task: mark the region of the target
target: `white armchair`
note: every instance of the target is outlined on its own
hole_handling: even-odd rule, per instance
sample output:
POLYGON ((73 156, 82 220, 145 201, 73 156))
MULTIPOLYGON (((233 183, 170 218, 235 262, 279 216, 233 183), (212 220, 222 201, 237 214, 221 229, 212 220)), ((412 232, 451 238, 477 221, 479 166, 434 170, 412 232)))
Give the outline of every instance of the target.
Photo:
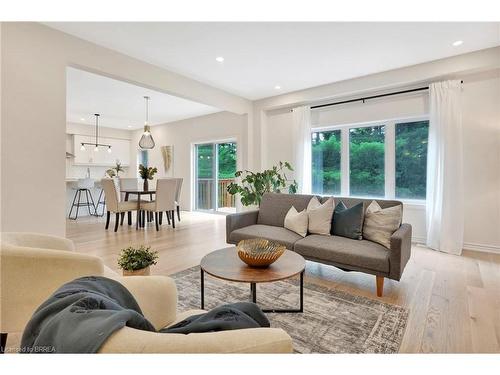
MULTIPOLYGON (((100 258, 74 252, 73 242, 63 238, 31 233, 2 233, 0 252, 0 331, 2 339, 1 347, 5 349, 5 342, 8 333, 22 332, 36 308, 63 284, 76 278, 90 275, 110 277, 120 282, 133 294, 147 319, 158 329, 174 324, 188 316, 203 312, 199 310, 188 311, 177 315, 177 291, 174 280, 165 276, 143 276, 121 277, 104 265, 100 258)), ((292 339, 282 329, 262 328, 208 333, 182 334, 166 334, 136 330, 128 327, 124 327, 112 335, 101 348, 101 353, 215 353, 238 352, 269 353, 292 352, 292 339)))

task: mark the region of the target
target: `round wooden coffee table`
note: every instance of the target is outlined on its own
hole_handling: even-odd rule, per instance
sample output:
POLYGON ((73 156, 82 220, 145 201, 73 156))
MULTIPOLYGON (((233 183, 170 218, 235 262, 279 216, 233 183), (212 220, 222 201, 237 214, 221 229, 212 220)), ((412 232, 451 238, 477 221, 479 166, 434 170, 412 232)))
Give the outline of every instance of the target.
POLYGON ((290 278, 298 274, 300 275, 300 307, 297 309, 272 309, 262 310, 265 312, 284 312, 288 313, 299 312, 303 312, 303 279, 305 267, 305 259, 300 255, 292 251, 286 250, 282 256, 275 262, 266 268, 256 268, 250 267, 240 260, 237 253, 236 247, 233 246, 212 252, 203 257, 200 264, 201 274, 201 309, 204 309, 204 274, 206 273, 214 277, 225 280, 236 282, 249 283, 252 302, 257 303, 256 286, 257 283, 264 283, 273 282, 290 278))

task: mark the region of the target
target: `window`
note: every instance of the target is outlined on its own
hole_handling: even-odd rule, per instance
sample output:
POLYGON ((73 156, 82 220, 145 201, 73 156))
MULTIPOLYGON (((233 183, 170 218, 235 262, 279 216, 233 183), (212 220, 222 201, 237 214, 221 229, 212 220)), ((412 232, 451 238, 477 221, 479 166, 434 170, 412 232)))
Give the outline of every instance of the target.
POLYGON ((146 150, 139 150, 138 158, 139 164, 141 164, 146 167, 148 167, 148 156, 149 158, 148 151, 146 150))
POLYGON ((341 133, 339 129, 334 131, 318 132, 312 133, 312 185, 313 191, 319 194, 340 194, 341 190, 340 180, 341 176, 341 133))
POLYGON ((423 119, 409 121, 397 120, 359 126, 348 125, 329 130, 324 130, 312 132, 312 193, 317 194, 328 194, 349 196, 362 196, 420 200, 425 199, 426 191, 426 170, 427 162, 428 120, 423 119))
POLYGON ((396 169, 395 173, 396 181, 396 198, 417 199, 425 199, 426 195, 426 174, 427 154, 428 132, 428 121, 418 121, 420 122, 396 123, 395 128, 395 153, 396 169))
POLYGON ((350 194, 356 196, 362 196, 383 197, 385 185, 384 161, 385 155, 385 126, 368 127, 354 128, 349 130, 349 134, 350 194))

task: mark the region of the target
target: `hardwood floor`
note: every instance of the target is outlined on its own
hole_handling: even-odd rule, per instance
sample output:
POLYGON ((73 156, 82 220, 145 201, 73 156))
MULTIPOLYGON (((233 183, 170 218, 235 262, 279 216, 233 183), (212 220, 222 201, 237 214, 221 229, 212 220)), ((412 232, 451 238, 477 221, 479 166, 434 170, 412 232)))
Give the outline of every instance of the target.
MULTIPOLYGON (((466 251, 461 257, 441 253, 419 246, 413 246, 412 256, 406 268, 401 281, 385 280, 383 301, 407 307, 410 311, 407 329, 400 350, 403 353, 500 353, 500 254, 494 254, 466 251)), ((182 219, 175 230, 165 225, 157 233, 152 222, 146 229, 136 231, 135 226, 122 225, 115 234, 112 230, 104 231, 104 219, 84 218, 67 222, 67 237, 74 241, 79 252, 100 256, 109 267, 117 270, 116 260, 121 248, 131 245, 146 244, 159 251, 159 264, 151 269, 153 274, 168 275, 199 264, 202 257, 209 252, 225 246, 225 219, 223 215, 183 212, 182 219)), ((376 284, 374 276, 353 272, 344 272, 329 266, 308 262, 305 277, 306 281, 311 281, 356 294, 376 299, 376 284)))

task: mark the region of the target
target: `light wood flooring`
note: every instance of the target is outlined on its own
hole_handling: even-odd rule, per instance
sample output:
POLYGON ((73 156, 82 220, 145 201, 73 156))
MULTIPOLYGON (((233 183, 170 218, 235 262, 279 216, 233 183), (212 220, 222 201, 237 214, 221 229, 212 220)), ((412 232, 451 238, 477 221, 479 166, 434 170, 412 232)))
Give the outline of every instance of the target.
MULTIPOLYGON (((465 251, 461 257, 436 252, 420 246, 413 246, 411 258, 400 282, 386 279, 383 301, 409 308, 410 313, 405 335, 400 349, 401 353, 500 353, 500 254, 465 251)), ((119 227, 118 232, 104 231, 104 220, 94 218, 86 218, 67 222, 67 237, 74 241, 79 252, 100 256, 109 267, 117 270, 116 260, 121 248, 131 245, 146 244, 159 251, 159 264, 152 268, 152 274, 168 275, 199 264, 204 255, 214 250, 225 246, 225 219, 223 215, 183 212, 181 221, 175 230, 164 224, 158 233, 151 222, 146 229, 136 230, 135 225, 119 227)), ((333 267, 307 262, 306 281, 315 282, 355 294, 376 299, 374 276, 353 272, 343 272, 333 267)))

